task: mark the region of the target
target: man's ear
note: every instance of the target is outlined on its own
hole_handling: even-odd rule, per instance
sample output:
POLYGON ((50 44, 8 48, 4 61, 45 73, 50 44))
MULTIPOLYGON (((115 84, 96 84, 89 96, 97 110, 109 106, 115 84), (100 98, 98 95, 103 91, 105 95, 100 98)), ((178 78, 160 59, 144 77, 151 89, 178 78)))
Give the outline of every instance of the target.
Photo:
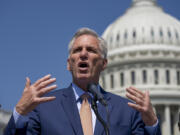
POLYGON ((70 59, 68 57, 67 62, 67 70, 71 71, 70 64, 70 59))
POLYGON ((107 66, 108 61, 105 57, 105 59, 103 59, 103 65, 102 69, 104 70, 107 66))

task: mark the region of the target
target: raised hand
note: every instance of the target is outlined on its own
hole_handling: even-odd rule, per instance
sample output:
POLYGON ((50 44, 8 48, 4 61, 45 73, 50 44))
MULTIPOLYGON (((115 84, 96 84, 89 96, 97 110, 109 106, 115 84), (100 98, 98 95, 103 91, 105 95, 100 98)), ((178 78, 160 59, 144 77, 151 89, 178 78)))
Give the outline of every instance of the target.
POLYGON ((16 106, 16 110, 19 114, 24 115, 25 115, 30 112, 39 104, 45 102, 51 101, 55 99, 55 97, 54 96, 48 97, 43 97, 43 95, 51 91, 56 88, 58 87, 55 85, 48 86, 56 81, 56 78, 51 78, 51 75, 47 75, 42 78, 38 80, 33 84, 31 85, 30 79, 27 76, 26 80, 26 84, 21 98, 17 104, 16 106))
POLYGON ((129 102, 128 105, 133 108, 140 112, 142 117, 143 122, 144 120, 145 125, 150 126, 154 125, 157 121, 157 118, 153 110, 153 108, 150 100, 149 91, 145 91, 145 93, 133 87, 130 87, 126 89, 127 93, 126 94, 127 97, 133 101, 135 102, 133 103, 129 102))

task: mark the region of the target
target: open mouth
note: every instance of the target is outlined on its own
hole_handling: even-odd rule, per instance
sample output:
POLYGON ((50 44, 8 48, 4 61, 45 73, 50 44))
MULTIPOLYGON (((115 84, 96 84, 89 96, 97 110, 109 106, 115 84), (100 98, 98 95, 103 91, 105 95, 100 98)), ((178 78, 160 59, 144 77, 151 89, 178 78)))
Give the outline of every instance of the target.
POLYGON ((86 62, 80 62, 78 65, 78 66, 80 69, 81 70, 87 70, 87 69, 89 66, 90 65, 86 62))

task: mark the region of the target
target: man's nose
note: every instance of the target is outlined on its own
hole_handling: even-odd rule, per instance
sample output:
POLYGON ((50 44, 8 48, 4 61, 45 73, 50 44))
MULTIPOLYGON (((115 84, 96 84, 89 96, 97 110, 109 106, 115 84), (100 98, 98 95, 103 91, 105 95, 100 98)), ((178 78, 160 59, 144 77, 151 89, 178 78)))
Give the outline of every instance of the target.
POLYGON ((88 53, 86 49, 83 49, 80 54, 80 58, 83 59, 83 60, 88 58, 88 53))

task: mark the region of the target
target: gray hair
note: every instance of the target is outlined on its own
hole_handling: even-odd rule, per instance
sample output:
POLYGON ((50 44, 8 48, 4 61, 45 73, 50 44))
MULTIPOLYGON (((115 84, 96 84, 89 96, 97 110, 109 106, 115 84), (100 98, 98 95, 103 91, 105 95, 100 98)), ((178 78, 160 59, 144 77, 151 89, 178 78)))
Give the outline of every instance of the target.
POLYGON ((72 48, 73 45, 75 40, 82 35, 91 35, 97 38, 99 42, 99 45, 102 57, 105 58, 107 58, 107 44, 105 40, 101 37, 99 37, 97 33, 93 30, 88 28, 80 28, 74 35, 70 42, 68 46, 68 50, 69 54, 70 55, 72 48))

